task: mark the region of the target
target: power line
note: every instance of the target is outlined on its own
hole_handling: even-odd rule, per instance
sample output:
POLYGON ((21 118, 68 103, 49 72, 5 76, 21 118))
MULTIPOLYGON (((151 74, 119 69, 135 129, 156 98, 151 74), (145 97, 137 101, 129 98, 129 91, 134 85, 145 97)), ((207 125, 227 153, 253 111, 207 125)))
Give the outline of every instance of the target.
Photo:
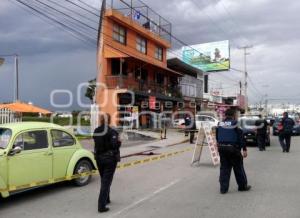
POLYGON ((45 17, 55 23, 58 24, 63 27, 76 34, 77 35, 78 35, 86 41, 92 44, 94 43, 93 39, 85 35, 79 31, 67 25, 52 17, 41 11, 26 3, 20 0, 14 0, 16 1, 37 13, 45 17))
MULTIPOLYGON (((96 30, 95 28, 91 28, 91 26, 89 26, 75 18, 52 7, 45 3, 42 3, 42 4, 55 11, 61 14, 62 14, 67 17, 78 22, 83 25, 88 27, 94 30, 96 30)), ((82 9, 82 7, 77 4, 73 2, 67 1, 69 0, 65 0, 68 2, 82 9)), ((232 79, 224 76, 224 75, 220 75, 225 78, 227 78, 225 79, 235 82, 233 83, 237 82, 232 79)), ((185 43, 180 40, 177 39, 177 41, 181 41, 179 42, 186 45, 185 43)), ((178 56, 175 52, 169 51, 174 54, 178 57, 178 56)), ((40 3, 42 2, 38 0, 34 0, 36 1, 40 3)), ((57 5, 61 7, 63 7, 59 4, 55 4, 57 5)), ((88 10, 86 10, 90 13, 93 13, 88 10)), ((50 19, 49 16, 45 16, 49 19, 50 19)), ((48 0, 48 1, 53 2, 52 0, 48 0)), ((36 9, 34 10, 37 12, 39 12, 36 9)), ((44 13, 41 15, 45 15, 44 13)), ((60 25, 63 23, 59 23, 60 25)), ((51 19, 52 21, 54 20, 52 19, 51 19)), ((172 37, 174 37, 173 34, 172 37)), ((22 1, 17 1, 20 2, 22 1)), ((65 25, 64 27, 66 27, 65 25)), ((76 33, 78 33, 77 31, 76 33)))
MULTIPOLYGON (((226 32, 223 28, 219 26, 219 24, 215 21, 214 20, 208 13, 204 11, 204 12, 213 25, 211 25, 215 27, 215 28, 220 30, 225 36, 229 36, 228 32, 227 34, 226 32)), ((198 1, 192 0, 190 0, 195 6, 201 10, 205 7, 202 1, 203 0, 198 1), (202 8, 199 4, 199 1, 202 5, 202 8)), ((235 40, 232 39, 233 43, 235 40)), ((237 46, 237 45, 235 42, 234 44, 237 46)))
POLYGON ((50 2, 51 2, 51 3, 56 5, 60 7, 65 9, 66 10, 71 12, 81 17, 94 23, 98 24, 98 22, 84 15, 82 15, 82 14, 67 7, 66 7, 63 5, 59 3, 52 0, 46 0, 50 2))
MULTIPOLYGON (((249 40, 243 36, 239 30, 237 28, 238 26, 240 30, 241 29, 239 24, 236 22, 228 8, 227 8, 223 2, 223 1, 214 0, 215 2, 215 4, 220 4, 224 10, 227 14, 233 25, 234 25, 232 29, 235 32, 239 35, 239 38, 243 39, 246 43, 247 45, 249 42, 249 40)), ((215 8, 217 7, 215 6, 214 6, 215 8)))
POLYGON ((94 11, 100 12, 100 10, 92 6, 81 0, 77 0, 77 1, 90 8, 91 9, 96 10, 94 11))
POLYGON ((92 46, 92 44, 79 36, 75 33, 71 31, 68 29, 63 28, 61 25, 54 22, 53 21, 49 22, 49 19, 44 17, 42 15, 32 11, 32 10, 27 7, 16 2, 12 1, 12 3, 26 11, 31 14, 33 14, 41 19, 47 23, 48 23, 54 26, 67 32, 71 35, 78 40, 82 41, 82 42, 90 47, 92 46))
POLYGON ((91 30, 84 25, 81 24, 76 21, 73 20, 66 16, 61 16, 61 14, 56 12, 55 10, 48 10, 47 7, 42 7, 44 6, 37 2, 31 2, 31 5, 35 7, 37 9, 47 14, 52 16, 53 18, 58 19, 58 18, 62 19, 62 20, 73 28, 74 28, 78 31, 82 31, 80 32, 86 35, 87 33, 88 35, 86 36, 89 36, 95 34, 90 32, 91 30))
POLYGON ((76 21, 81 24, 91 29, 92 30, 97 31, 98 33, 98 29, 95 28, 75 18, 61 11, 60 11, 53 7, 39 0, 34 0, 45 6, 65 16, 71 19, 76 21))
POLYGON ((100 15, 95 13, 94 12, 79 5, 69 0, 64 0, 67 2, 80 8, 83 10, 88 12, 100 18, 100 15))

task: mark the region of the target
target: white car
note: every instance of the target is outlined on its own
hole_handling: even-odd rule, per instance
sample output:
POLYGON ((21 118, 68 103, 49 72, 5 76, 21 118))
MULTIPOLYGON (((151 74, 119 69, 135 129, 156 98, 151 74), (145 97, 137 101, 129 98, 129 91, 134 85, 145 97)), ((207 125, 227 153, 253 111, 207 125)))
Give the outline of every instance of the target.
POLYGON ((181 128, 185 126, 185 121, 182 117, 182 119, 175 119, 173 122, 173 127, 177 128, 181 128))
POLYGON ((219 122, 220 121, 215 118, 211 116, 205 115, 196 115, 196 128, 199 129, 200 129, 204 122, 207 123, 209 123, 210 127, 217 127, 217 126, 219 122))

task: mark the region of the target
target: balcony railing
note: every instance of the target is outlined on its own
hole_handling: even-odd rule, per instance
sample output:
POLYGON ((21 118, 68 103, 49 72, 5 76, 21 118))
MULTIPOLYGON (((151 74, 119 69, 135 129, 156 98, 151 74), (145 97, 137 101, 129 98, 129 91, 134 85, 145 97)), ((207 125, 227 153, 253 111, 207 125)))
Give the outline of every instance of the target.
POLYGON ((109 8, 117 11, 123 14, 124 16, 129 17, 133 20, 138 23, 145 28, 156 34, 171 43, 172 27, 171 23, 162 17, 153 10, 148 6, 141 1, 139 0, 110 0, 112 1, 107 1, 106 9, 107 8, 109 8))
POLYGON ((142 92, 146 94, 158 94, 163 95, 168 97, 172 97, 181 98, 182 96, 179 86, 174 85, 174 86, 155 83, 156 82, 149 82, 135 79, 134 77, 128 76, 107 76, 106 79, 106 84, 109 89, 127 89, 129 90, 142 92))

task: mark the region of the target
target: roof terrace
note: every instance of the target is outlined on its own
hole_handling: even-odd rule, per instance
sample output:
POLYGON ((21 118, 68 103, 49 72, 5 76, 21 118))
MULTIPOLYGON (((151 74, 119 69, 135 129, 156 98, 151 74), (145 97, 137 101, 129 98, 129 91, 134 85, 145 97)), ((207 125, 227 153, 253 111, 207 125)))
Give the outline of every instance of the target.
POLYGON ((119 12, 125 16, 130 18, 146 29, 147 29, 153 33, 164 39, 170 43, 171 41, 171 37, 172 27, 171 23, 162 17, 152 9, 140 0, 109 0, 111 1, 107 1, 107 3, 106 8, 115 10, 119 12))

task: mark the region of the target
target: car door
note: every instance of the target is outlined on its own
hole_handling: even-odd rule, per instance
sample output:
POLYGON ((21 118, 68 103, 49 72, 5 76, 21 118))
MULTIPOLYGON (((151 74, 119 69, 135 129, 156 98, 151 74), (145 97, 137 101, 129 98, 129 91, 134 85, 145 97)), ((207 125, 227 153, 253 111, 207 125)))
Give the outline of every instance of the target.
POLYGON ((22 151, 19 153, 8 157, 8 180, 9 186, 20 186, 29 184, 33 182, 43 182, 48 180, 52 178, 52 156, 53 154, 50 146, 49 145, 49 136, 47 130, 30 130, 18 134, 14 141, 13 146, 18 146, 22 148, 22 151))
POLYGON ((70 160, 75 152, 77 148, 76 147, 76 139, 70 134, 62 130, 54 129, 53 129, 49 132, 51 133, 53 152, 53 175, 54 179, 58 179, 64 177, 65 177, 70 160))

